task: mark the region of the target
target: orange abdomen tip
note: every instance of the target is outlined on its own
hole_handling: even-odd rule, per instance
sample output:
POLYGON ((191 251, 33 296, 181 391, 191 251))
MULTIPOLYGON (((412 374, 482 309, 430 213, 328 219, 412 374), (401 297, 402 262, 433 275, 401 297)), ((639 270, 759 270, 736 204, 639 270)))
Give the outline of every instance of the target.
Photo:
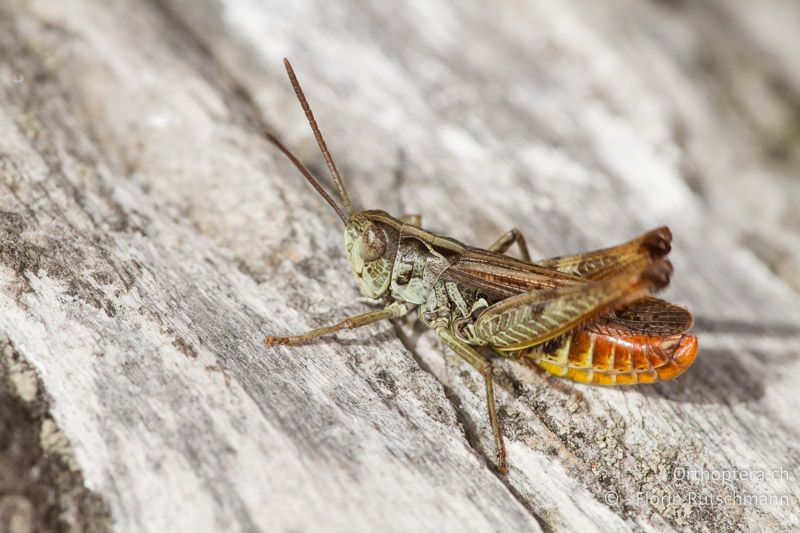
POLYGON ((659 379, 664 380, 672 379, 680 375, 690 367, 696 358, 698 347, 698 341, 696 336, 683 334, 662 338, 659 347, 662 353, 667 357, 668 363, 656 369, 659 379))

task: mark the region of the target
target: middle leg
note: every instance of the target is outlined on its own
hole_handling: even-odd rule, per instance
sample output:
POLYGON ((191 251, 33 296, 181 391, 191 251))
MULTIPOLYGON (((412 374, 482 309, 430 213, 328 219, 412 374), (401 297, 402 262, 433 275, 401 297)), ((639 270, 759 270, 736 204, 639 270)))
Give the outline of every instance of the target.
POLYGON ((489 251, 495 252, 503 254, 516 242, 523 260, 530 262, 531 260, 527 244, 525 239, 521 232, 516 228, 513 228, 503 235, 488 248, 489 251))
POLYGON ((495 441, 497 466, 497 471, 504 475, 507 471, 506 456, 504 441, 497 417, 493 385, 492 367, 488 359, 479 353, 475 349, 456 337, 452 331, 445 327, 437 327, 436 332, 445 343, 472 366, 484 376, 486 399, 490 424, 495 441))

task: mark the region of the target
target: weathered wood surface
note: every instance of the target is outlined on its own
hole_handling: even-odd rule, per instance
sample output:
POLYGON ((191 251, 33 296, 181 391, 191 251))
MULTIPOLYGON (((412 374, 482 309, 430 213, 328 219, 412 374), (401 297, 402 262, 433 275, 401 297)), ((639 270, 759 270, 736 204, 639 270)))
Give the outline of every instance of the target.
POLYGON ((0 523, 19 532, 71 524, 75 529, 135 531, 371 530, 577 530, 764 529, 798 527, 800 334, 800 9, 792 2, 632 2, 347 2, 3 0, 0 4, 0 324, 3 363, 0 402, 0 523), (522 230, 538 256, 609 246, 662 223, 673 228, 675 275, 667 296, 695 311, 702 352, 693 368, 676 382, 625 390, 568 385, 505 362, 497 363, 501 423, 508 440, 511 472, 496 476, 480 378, 428 334, 404 324, 382 324, 300 349, 262 348, 263 334, 297 332, 365 311, 343 255, 338 219, 258 132, 263 126, 279 133, 316 170, 324 167, 281 68, 283 55, 291 57, 357 205, 424 214, 424 225, 468 242, 485 245, 514 225, 522 230), (736 469, 769 479, 705 480, 736 469))

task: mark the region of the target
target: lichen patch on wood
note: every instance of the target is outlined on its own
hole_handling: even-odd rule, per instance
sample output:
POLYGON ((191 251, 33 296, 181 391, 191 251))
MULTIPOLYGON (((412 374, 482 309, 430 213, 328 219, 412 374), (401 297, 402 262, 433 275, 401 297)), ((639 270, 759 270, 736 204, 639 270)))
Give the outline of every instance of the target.
POLYGON ((16 349, 5 334, 0 333, 0 530, 12 533, 71 531, 99 532, 110 531, 113 523, 107 503, 101 496, 87 488, 82 474, 74 459, 71 444, 52 419, 49 411, 52 400, 44 389, 37 373, 16 349))

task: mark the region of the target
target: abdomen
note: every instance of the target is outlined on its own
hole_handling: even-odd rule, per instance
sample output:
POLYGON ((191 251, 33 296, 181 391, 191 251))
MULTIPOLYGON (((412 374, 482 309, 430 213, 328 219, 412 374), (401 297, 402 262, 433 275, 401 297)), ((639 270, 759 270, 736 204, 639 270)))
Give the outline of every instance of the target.
POLYGON ((613 336, 589 331, 580 331, 567 334, 542 344, 509 354, 516 359, 535 364, 551 374, 580 382, 607 385, 646 383, 669 380, 683 373, 694 361, 698 347, 697 336, 682 334, 666 336, 626 335, 613 336))

